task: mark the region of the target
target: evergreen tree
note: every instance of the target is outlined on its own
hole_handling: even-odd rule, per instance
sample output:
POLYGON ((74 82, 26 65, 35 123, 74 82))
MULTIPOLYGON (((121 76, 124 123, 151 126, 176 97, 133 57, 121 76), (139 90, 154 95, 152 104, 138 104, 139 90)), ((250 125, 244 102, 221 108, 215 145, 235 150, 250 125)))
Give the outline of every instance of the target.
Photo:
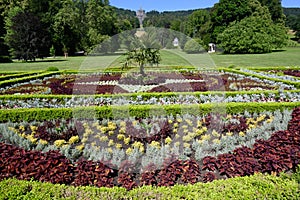
POLYGON ((5 42, 10 48, 11 54, 17 58, 22 59, 26 61, 30 60, 34 61, 38 57, 42 57, 48 54, 49 45, 47 31, 46 27, 44 27, 40 20, 37 16, 30 12, 25 11, 25 12, 20 9, 16 8, 11 10, 10 16, 6 21, 6 27, 8 32, 5 37, 5 42))

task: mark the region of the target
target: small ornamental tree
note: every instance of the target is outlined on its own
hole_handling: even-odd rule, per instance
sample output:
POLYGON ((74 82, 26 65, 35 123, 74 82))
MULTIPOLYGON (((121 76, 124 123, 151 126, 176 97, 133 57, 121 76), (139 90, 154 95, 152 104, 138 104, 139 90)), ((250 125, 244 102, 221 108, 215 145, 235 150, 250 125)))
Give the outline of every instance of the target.
POLYGON ((127 68, 132 64, 138 64, 138 65, 140 69, 140 74, 145 77, 145 73, 144 68, 146 64, 151 64, 151 65, 155 64, 158 65, 161 60, 159 49, 145 48, 139 48, 131 51, 128 51, 125 55, 125 61, 123 64, 122 68, 127 68))

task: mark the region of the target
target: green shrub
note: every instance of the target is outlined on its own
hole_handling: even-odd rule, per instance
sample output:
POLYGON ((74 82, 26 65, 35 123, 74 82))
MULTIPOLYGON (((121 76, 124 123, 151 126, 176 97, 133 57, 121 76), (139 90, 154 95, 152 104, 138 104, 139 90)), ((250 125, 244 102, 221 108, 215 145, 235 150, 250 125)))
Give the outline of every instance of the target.
POLYGON ((184 51, 187 53, 191 54, 195 53, 199 53, 201 49, 201 48, 200 44, 196 41, 192 39, 187 42, 186 43, 184 47, 184 51))
POLYGON ((46 71, 59 71, 59 69, 57 67, 51 66, 52 67, 48 67, 46 71))
POLYGON ((50 49, 49 48, 49 52, 50 56, 55 57, 56 50, 55 49, 53 45, 52 45, 50 49))

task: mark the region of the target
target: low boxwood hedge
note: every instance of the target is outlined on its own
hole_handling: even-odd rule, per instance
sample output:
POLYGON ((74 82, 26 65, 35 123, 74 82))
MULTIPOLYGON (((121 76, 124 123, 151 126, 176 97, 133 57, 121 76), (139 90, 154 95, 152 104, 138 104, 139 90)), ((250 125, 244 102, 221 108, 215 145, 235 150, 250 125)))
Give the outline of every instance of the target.
POLYGON ((20 73, 8 74, 5 76, 0 77, 0 81, 11 80, 11 79, 20 78, 28 76, 30 76, 36 75, 42 72, 27 72, 25 73, 20 73))
MULTIPOLYGON (((87 186, 83 187, 77 187, 32 181, 27 181, 12 179, 2 180, 0 183, 0 199, 45 199, 43 200, 52 199, 125 199, 137 200, 146 199, 187 199, 191 200, 200 199, 280 199, 300 199, 300 193, 299 184, 295 179, 288 175, 275 176, 273 175, 264 175, 259 173, 252 176, 232 178, 225 180, 218 180, 208 183, 197 183, 193 185, 176 185, 172 187, 158 187, 144 186, 128 191, 124 188, 117 187, 111 188, 99 188, 87 186)), ((299 169, 297 173, 299 174, 299 169)))
POLYGON ((248 67, 248 69, 253 70, 261 71, 276 70, 299 70, 299 66, 287 66, 289 67, 284 66, 274 67, 275 66, 271 66, 269 67, 248 67))
POLYGON ((43 78, 48 76, 57 75, 55 74, 59 74, 61 73, 57 71, 55 72, 50 72, 40 73, 36 75, 31 75, 18 78, 15 78, 7 80, 0 81, 0 87, 8 86, 18 83, 26 82, 27 81, 34 80, 39 78, 43 78))
POLYGON ((76 118, 81 119, 109 119, 126 118, 130 116, 141 118, 145 118, 151 116, 160 116, 182 114, 186 114, 201 115, 213 112, 233 114, 236 113, 242 113, 246 110, 251 113, 257 112, 261 112, 266 110, 271 111, 287 109, 291 109, 300 106, 300 102, 283 102, 279 103, 275 102, 269 103, 259 103, 255 102, 247 103, 218 103, 204 104, 182 105, 167 105, 163 106, 157 105, 141 105, 119 106, 106 106, 98 107, 94 106, 88 107, 64 108, 45 108, 23 109, 14 109, 0 110, 0 122, 5 122, 10 121, 14 122, 25 121, 60 119, 76 118))

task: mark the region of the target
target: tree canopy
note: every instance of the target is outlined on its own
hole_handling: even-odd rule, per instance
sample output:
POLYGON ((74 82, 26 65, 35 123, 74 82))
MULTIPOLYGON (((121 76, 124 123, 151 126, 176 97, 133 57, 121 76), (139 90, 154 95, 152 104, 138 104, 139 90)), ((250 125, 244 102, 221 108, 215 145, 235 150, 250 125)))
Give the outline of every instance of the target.
POLYGON ((262 16, 254 16, 249 17, 245 18, 239 22, 235 22, 230 25, 224 32, 220 34, 218 38, 220 42, 220 44, 224 49, 224 53, 265 53, 270 52, 274 49, 282 47, 287 38, 286 39, 286 34, 284 29, 278 25, 272 23, 271 19, 260 17, 262 16))
POLYGON ((35 58, 40 57, 46 56, 48 52, 49 43, 47 31, 46 27, 44 27, 39 18, 31 12, 23 11, 20 9, 16 9, 10 13, 10 18, 7 19, 6 24, 9 31, 6 35, 5 40, 12 52, 15 57, 20 59, 29 60, 35 60, 35 58))
MULTIPOLYGON (((30 40, 31 45, 29 52, 39 52, 38 55, 50 53, 50 48, 55 51, 57 55, 61 55, 66 52, 72 55, 77 51, 84 51, 88 53, 108 38, 121 32, 131 30, 139 27, 139 23, 134 11, 116 8, 111 6, 108 0, 91 0, 87 1, 79 0, 0 0, 0 9, 1 13, 0 20, 0 56, 4 56, 9 54, 13 57, 20 55, 22 51, 18 46, 27 46, 29 42, 19 38, 18 45, 16 44, 18 34, 24 36, 33 37, 29 30, 35 28, 30 26, 35 23, 40 27, 40 31, 35 30, 35 39, 30 40), (27 19, 21 19, 13 18, 14 16, 21 16, 25 14, 27 19), (26 32, 25 24, 29 25, 26 32), (17 11, 23 12, 17 15, 17 11)), ((283 44, 285 24, 291 29, 296 30, 300 38, 299 17, 300 9, 282 9, 281 0, 220 0, 213 8, 182 11, 166 12, 151 11, 147 13, 147 17, 144 21, 144 27, 157 27, 171 29, 182 33, 193 38, 201 41, 202 46, 207 47, 209 42, 221 43, 225 48, 226 41, 222 42, 226 35, 236 33, 232 30, 239 28, 252 33, 251 27, 246 25, 246 22, 251 24, 254 29, 259 29, 261 22, 253 23, 254 17, 253 13, 268 14, 271 20, 267 22, 269 28, 277 31, 269 31, 263 30, 257 31, 257 35, 263 32, 270 34, 264 38, 271 37, 272 47, 276 48, 283 44)), ((161 30, 159 42, 162 46, 172 48, 173 35, 161 30)), ((105 43, 101 48, 103 52, 113 52, 118 46, 105 43)), ((184 49, 187 39, 178 37, 180 48, 184 49)), ((121 38, 120 43, 124 44, 130 40, 130 38, 121 38)))
POLYGON ((262 6, 258 0, 252 0, 246 1, 242 0, 238 1, 221 0, 220 3, 215 6, 212 12, 215 14, 212 17, 212 40, 220 44, 223 48, 225 53, 264 53, 271 52, 273 49, 280 48, 286 44, 287 38, 286 29, 280 19, 275 17, 278 23, 274 22, 267 6, 262 6), (227 13, 229 9, 232 11, 231 15, 227 13), (221 13, 223 9, 225 13, 221 13))

